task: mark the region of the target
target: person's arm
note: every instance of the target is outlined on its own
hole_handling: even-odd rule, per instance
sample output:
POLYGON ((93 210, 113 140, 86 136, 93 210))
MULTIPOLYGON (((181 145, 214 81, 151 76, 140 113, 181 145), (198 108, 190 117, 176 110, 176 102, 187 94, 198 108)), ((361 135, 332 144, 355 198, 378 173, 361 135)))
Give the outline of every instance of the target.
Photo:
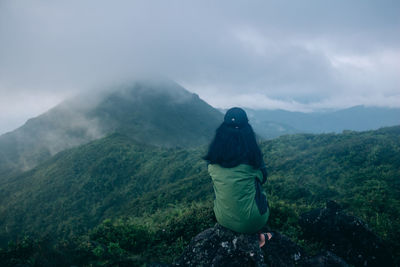
POLYGON ((261 184, 264 184, 266 182, 268 174, 267 172, 266 165, 264 161, 262 161, 262 165, 261 165, 260 169, 262 173, 263 179, 262 178, 261 184))

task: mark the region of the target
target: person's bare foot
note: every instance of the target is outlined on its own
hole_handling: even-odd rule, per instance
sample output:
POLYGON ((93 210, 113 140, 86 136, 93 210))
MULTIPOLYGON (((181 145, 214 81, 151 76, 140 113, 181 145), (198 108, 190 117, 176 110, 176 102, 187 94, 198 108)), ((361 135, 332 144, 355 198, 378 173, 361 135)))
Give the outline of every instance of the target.
POLYGON ((265 245, 266 237, 267 235, 269 241, 272 238, 272 234, 268 232, 269 233, 262 234, 264 233, 260 233, 259 240, 259 244, 260 248, 264 246, 265 245))
POLYGON ((264 246, 265 244, 265 235, 261 233, 260 232, 259 239, 259 244, 260 248, 264 246))

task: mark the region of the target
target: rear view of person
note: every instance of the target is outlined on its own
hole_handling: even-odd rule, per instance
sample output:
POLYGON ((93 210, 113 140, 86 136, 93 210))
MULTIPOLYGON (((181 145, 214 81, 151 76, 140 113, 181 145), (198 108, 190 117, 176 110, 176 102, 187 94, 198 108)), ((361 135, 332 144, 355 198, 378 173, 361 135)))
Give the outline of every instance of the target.
MULTIPOLYGON (((209 147, 208 153, 204 158, 208 163, 208 170, 213 182, 213 186, 215 194, 214 207, 215 216, 219 224, 238 233, 245 233, 250 234, 259 232, 266 223, 269 216, 269 209, 266 195, 261 185, 266 182, 267 175, 266 166, 256 140, 254 132, 248 121, 247 115, 243 109, 234 107, 228 110, 225 115, 223 123, 217 128, 215 136, 209 147)), ((260 246, 264 245, 265 241, 265 236, 260 233, 260 246)), ((267 233, 269 240, 272 234, 267 233)))

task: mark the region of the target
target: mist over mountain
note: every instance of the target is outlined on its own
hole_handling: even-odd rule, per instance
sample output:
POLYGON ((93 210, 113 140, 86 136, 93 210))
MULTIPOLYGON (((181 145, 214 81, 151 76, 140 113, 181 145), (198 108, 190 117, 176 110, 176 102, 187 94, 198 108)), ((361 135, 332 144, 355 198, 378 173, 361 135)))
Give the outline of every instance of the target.
POLYGON ((136 140, 141 142, 159 146, 170 147, 178 146, 187 147, 202 145, 209 141, 222 118, 222 114, 202 100, 195 94, 189 92, 179 85, 169 80, 153 79, 139 80, 131 84, 108 89, 95 93, 78 95, 72 99, 67 100, 38 117, 30 119, 21 127, 13 131, 0 136, 0 178, 16 172, 30 169, 51 156, 65 149, 80 145, 116 132, 132 136, 136 140))
POLYGON ((250 122, 258 134, 265 138, 274 138, 283 134, 304 133, 339 133, 345 130, 360 131, 372 130, 384 127, 400 125, 400 109, 396 108, 386 108, 374 107, 357 106, 346 109, 334 111, 305 113, 299 112, 293 112, 282 110, 262 110, 246 109, 250 122))

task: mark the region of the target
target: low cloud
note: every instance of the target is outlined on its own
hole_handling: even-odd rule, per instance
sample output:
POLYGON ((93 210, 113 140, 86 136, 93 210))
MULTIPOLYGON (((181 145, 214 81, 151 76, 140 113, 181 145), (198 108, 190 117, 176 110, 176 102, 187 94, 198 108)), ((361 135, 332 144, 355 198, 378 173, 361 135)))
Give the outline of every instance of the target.
POLYGON ((253 108, 276 108, 304 111, 326 108, 339 108, 358 104, 400 107, 398 96, 400 92, 400 36, 398 32, 400 25, 400 3, 396 1, 347 1, 341 0, 328 3, 312 0, 298 2, 288 1, 249 1, 245 3, 226 1, 198 1, 121 1, 117 3, 106 1, 68 1, 25 3, 14 1, 0 1, 0 104, 2 114, 0 118, 0 133, 10 130, 28 118, 35 116, 69 96, 133 79, 143 73, 157 73, 176 81, 217 107, 237 105, 248 105, 253 108))

